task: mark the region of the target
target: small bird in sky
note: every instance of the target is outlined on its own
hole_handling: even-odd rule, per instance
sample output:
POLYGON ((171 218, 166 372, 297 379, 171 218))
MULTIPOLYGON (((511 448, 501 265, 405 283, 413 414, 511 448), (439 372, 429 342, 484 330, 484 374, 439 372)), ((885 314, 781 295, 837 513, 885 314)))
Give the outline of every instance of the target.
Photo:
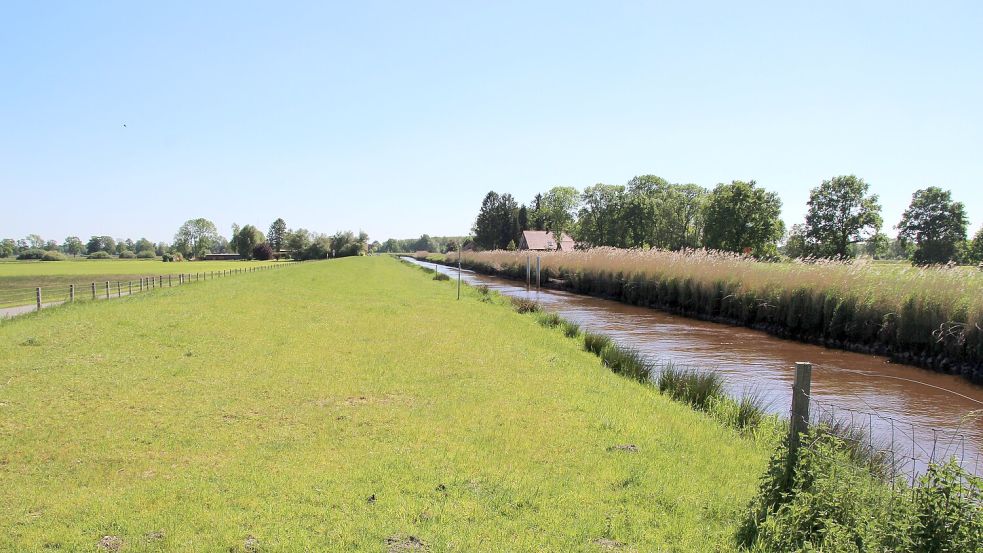
POLYGON ((123 124, 123 128, 127 128, 127 126, 124 122, 123 124))

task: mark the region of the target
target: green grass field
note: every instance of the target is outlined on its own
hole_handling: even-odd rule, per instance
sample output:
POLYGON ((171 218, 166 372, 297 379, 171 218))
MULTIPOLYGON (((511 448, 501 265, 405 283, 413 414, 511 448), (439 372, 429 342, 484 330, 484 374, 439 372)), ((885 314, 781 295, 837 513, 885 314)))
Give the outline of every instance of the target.
POLYGON ((89 260, 81 259, 53 262, 31 261, 7 261, 0 263, 0 307, 29 304, 35 302, 35 288, 42 287, 43 297, 62 301, 68 293, 69 284, 75 284, 79 290, 93 282, 97 283, 136 280, 142 277, 157 275, 169 275, 208 272, 269 265, 276 262, 242 261, 204 261, 165 263, 159 260, 127 259, 89 260))
POLYGON ((647 387, 613 374, 575 341, 469 289, 458 303, 454 287, 385 256, 321 262, 103 302, 79 303, 0 322, 0 551, 106 551, 99 543, 125 551, 411 551, 417 537, 431 551, 598 551, 624 544, 623 551, 719 551, 733 548, 733 535, 766 465, 770 444, 743 437, 647 387))

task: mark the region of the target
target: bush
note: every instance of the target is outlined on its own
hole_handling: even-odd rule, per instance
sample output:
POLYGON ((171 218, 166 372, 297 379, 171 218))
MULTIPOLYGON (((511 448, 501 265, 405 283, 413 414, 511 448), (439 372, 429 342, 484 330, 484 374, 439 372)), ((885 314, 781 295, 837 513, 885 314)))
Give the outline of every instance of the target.
POLYGON ((135 253, 131 251, 127 250, 123 251, 119 253, 119 258, 122 259, 133 259, 137 257, 135 253))
POLYGON ((144 250, 136 253, 136 258, 143 259, 151 259, 156 258, 155 252, 148 250, 144 250))
POLYGON ((17 260, 38 260, 42 258, 46 252, 44 250, 32 248, 24 251, 17 255, 17 260))
POLYGON ((446 274, 442 273, 436 273, 435 277, 434 275, 434 280, 441 281, 449 281, 450 277, 446 274))
POLYGON ((88 256, 88 259, 111 259, 111 255, 104 251, 96 251, 88 256))
POLYGON ((42 261, 62 261, 66 260, 66 256, 60 252, 56 251, 46 251, 41 258, 42 261))
POLYGON ((252 251, 252 255, 253 259, 264 261, 272 260, 273 256, 273 251, 271 247, 268 243, 264 242, 255 246, 252 251))

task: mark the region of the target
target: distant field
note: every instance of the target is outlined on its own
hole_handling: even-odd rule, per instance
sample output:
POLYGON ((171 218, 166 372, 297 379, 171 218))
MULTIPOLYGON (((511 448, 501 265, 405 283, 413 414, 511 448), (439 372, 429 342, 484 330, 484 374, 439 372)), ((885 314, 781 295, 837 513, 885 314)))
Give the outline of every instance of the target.
POLYGON ((87 302, 24 315, 0 326, 0 551, 104 551, 99 542, 130 551, 731 551, 735 534, 772 447, 735 432, 648 387, 613 373, 576 341, 468 288, 457 302, 454 286, 382 256, 325 261, 103 302, 87 302))
POLYGON ((90 260, 81 259, 54 262, 32 261, 10 261, 0 262, 0 307, 29 304, 35 301, 35 289, 41 286, 43 297, 52 300, 61 300, 67 295, 69 284, 74 284, 80 289, 94 282, 99 283, 120 281, 125 282, 147 276, 204 273, 269 265, 277 262, 243 261, 222 261, 164 262, 160 260, 128 259, 90 260))

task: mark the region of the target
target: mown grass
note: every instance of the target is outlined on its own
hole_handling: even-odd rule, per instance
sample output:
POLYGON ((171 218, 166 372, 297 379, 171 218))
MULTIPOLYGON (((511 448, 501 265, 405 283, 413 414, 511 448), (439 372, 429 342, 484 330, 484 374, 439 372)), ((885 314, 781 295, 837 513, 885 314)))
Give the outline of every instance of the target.
POLYGON ((63 300, 67 297, 69 285, 75 284, 80 296, 84 292, 83 288, 95 282, 99 287, 109 280, 114 288, 117 281, 122 282, 125 288, 127 282, 150 276, 207 273, 274 265, 279 262, 243 261, 205 261, 166 263, 159 260, 130 259, 91 260, 80 259, 55 262, 29 261, 11 261, 0 263, 0 307, 29 304, 35 301, 35 288, 41 287, 44 300, 63 300))
POLYGON ((501 299, 471 288, 456 302, 456 288, 382 256, 324 262, 117 300, 58 307, 8 321, 0 329, 0 551, 95 550, 105 535, 120 539, 124 551, 241 551, 254 546, 264 551, 385 550, 387 541, 419 539, 432 551, 594 551, 617 542, 629 550, 715 551, 732 549, 735 532, 768 459, 769 448, 604 367, 576 341, 513 312, 501 299))

